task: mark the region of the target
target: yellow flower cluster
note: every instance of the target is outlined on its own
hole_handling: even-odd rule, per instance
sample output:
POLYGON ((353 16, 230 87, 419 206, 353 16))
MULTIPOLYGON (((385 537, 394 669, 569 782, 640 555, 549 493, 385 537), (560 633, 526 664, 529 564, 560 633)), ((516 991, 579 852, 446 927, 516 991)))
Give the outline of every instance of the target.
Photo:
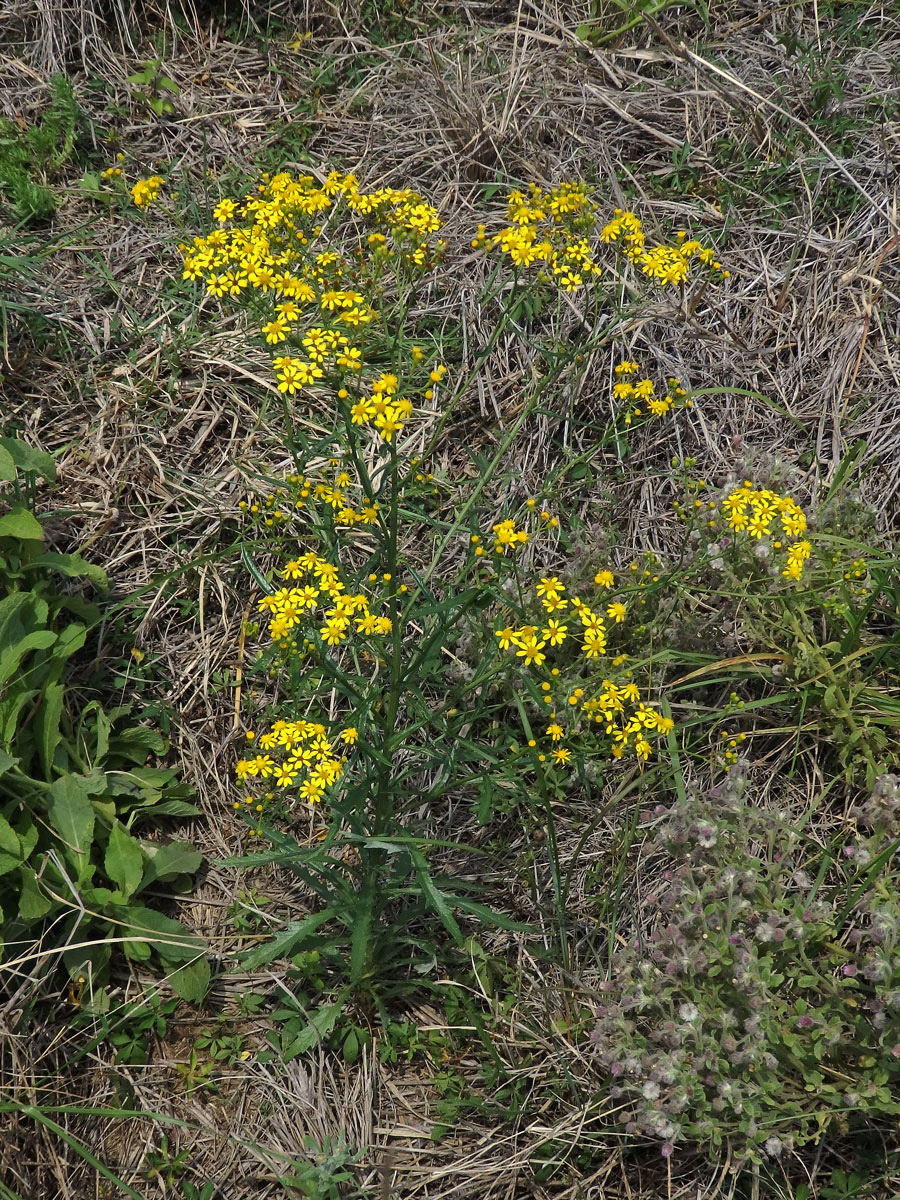
MULTIPOLYGON (((546 660, 545 646, 560 646, 572 632, 573 625, 564 623, 566 615, 564 610, 570 609, 580 624, 581 648, 585 658, 593 659, 607 653, 606 619, 603 614, 594 610, 577 596, 564 597, 565 587, 556 577, 541 578, 536 588, 536 593, 547 615, 546 624, 542 626, 526 625, 518 629, 508 626, 495 632, 502 650, 514 648, 517 656, 523 658, 525 666, 540 665, 546 660)), ((625 605, 613 603, 607 607, 606 617, 620 623, 625 617, 625 605)))
POLYGON ((596 207, 589 197, 587 186, 580 182, 563 182, 558 186, 546 192, 532 182, 526 191, 514 190, 508 197, 507 220, 511 223, 495 236, 488 236, 485 225, 480 225, 472 244, 474 248, 499 249, 518 268, 527 268, 537 264, 543 269, 548 267, 559 284, 569 292, 578 291, 587 277, 601 274, 601 269, 595 260, 586 236, 594 228, 596 207))
POLYGON ((617 380, 612 387, 613 396, 616 400, 629 402, 625 412, 624 419, 626 426, 631 424, 633 419, 642 416, 644 408, 655 417, 663 417, 676 406, 688 408, 692 407, 692 403, 676 377, 668 377, 666 395, 660 397, 656 395, 654 383, 648 378, 633 380, 629 378, 640 371, 640 365, 636 362, 627 360, 618 364, 614 369, 617 380))
POLYGON ((293 515, 306 509, 311 505, 317 505, 320 513, 325 512, 335 526, 376 525, 382 508, 378 501, 370 500, 342 466, 339 458, 328 459, 328 464, 333 470, 329 475, 329 482, 317 481, 309 476, 298 474, 287 474, 284 484, 265 496, 239 501, 239 508, 246 514, 270 529, 290 522, 293 515))
POLYGON ((165 181, 162 177, 155 175, 146 179, 138 180, 131 189, 131 193, 134 204, 141 208, 146 208, 158 198, 159 192, 165 181))
POLYGON ((517 529, 512 519, 507 519, 492 526, 495 543, 494 548, 497 553, 504 553, 508 550, 514 551, 529 541, 529 534, 525 528, 517 529))
MULTIPOLYGON (((781 532, 775 531, 774 549, 783 549, 781 537, 801 538, 807 527, 805 512, 789 497, 783 496, 769 489, 755 489, 746 479, 742 486, 731 492, 722 502, 721 507, 730 528, 734 533, 743 533, 758 540, 773 535, 773 524, 777 517, 781 532)), ((810 542, 799 539, 787 546, 787 563, 781 574, 796 581, 800 579, 804 565, 811 552, 810 542)))
MULTIPOLYGON (((240 758, 235 769, 237 779, 244 785, 250 780, 271 781, 277 788, 286 789, 299 783, 297 796, 310 804, 320 802, 328 788, 340 779, 344 768, 344 760, 336 754, 323 724, 304 720, 289 721, 277 720, 257 741, 259 752, 254 758, 240 758)), ((346 745, 357 741, 356 729, 351 727, 341 731, 340 740, 346 745)), ((252 804, 254 797, 249 795, 243 803, 252 804)), ((250 741, 256 738, 252 731, 247 736, 250 741)), ((257 811, 262 811, 262 802, 257 804, 257 811)))
POLYGON ((687 280, 693 262, 697 262, 726 278, 731 274, 716 259, 714 250, 703 246, 697 239, 688 239, 684 232, 677 233, 675 245, 664 244, 648 247, 640 219, 633 212, 616 209, 612 220, 600 230, 600 241, 615 246, 647 275, 660 284, 678 286, 687 280))
MULTIPOLYGON (((412 401, 399 395, 397 376, 383 375, 367 384, 358 383, 365 363, 362 343, 366 327, 380 319, 370 300, 380 293, 379 274, 389 262, 420 273, 440 258, 445 244, 429 240, 440 227, 438 212, 411 189, 382 188, 372 192, 360 191, 356 177, 332 172, 322 185, 309 175, 293 177, 287 172, 264 177, 256 192, 239 201, 222 199, 213 212, 221 227, 181 248, 184 259, 184 279, 204 281, 209 295, 252 301, 254 310, 266 309, 261 331, 268 345, 280 348, 272 363, 279 391, 288 396, 314 386, 333 386, 340 401, 352 404, 354 424, 371 426, 384 441, 391 442, 413 411, 412 401), (339 201, 353 218, 352 227, 343 234, 336 227, 339 201), (331 245, 346 245, 346 253, 331 248, 319 249, 327 223, 333 233, 331 245), (367 236, 360 228, 360 217, 372 228, 367 236)), ((440 381, 446 368, 440 366, 431 371, 431 383, 440 381)), ((424 396, 430 400, 434 391, 428 387, 424 396)))
MULTIPOLYGON (((542 666, 547 658, 546 647, 559 647, 570 640, 579 646, 579 659, 591 661, 607 654, 607 621, 617 624, 624 622, 627 614, 626 604, 618 601, 592 607, 576 596, 566 595, 566 586, 555 576, 541 577, 534 590, 545 615, 541 625, 507 626, 494 632, 501 650, 514 650, 525 666, 542 666)), ((649 704, 641 701, 638 686, 631 679, 621 684, 603 678, 598 690, 586 697, 585 687, 577 686, 564 698, 565 708, 574 718, 572 733, 605 734, 605 744, 614 759, 619 759, 630 750, 639 760, 646 760, 651 750, 650 738, 665 734, 674 727, 671 719, 664 717, 649 704), (579 726, 579 717, 588 723, 584 726, 579 726)), ((571 750, 558 745, 565 736, 563 718, 551 711, 546 734, 553 744, 552 759, 559 766, 569 761, 571 750)), ((604 569, 596 573, 594 585, 607 590, 616 587, 612 570, 604 569)), ((545 705, 553 707, 554 683, 546 680, 540 685, 545 705)), ((612 661, 613 667, 621 667, 626 660, 625 655, 617 655, 612 661)), ((550 680, 560 680, 560 667, 550 669, 550 680)), ((570 658, 565 665, 570 669, 574 664, 570 658)))
POLYGON ((632 682, 620 685, 608 680, 602 680, 602 689, 597 696, 581 701, 581 712, 590 720, 603 726, 605 733, 612 738, 611 754, 618 760, 630 749, 638 759, 646 761, 651 751, 650 736, 667 734, 674 726, 672 719, 663 716, 649 704, 640 701, 639 688, 632 682))
POLYGON ((365 636, 390 634, 392 627, 391 618, 375 615, 370 611, 368 599, 363 593, 349 594, 337 567, 312 552, 308 552, 285 564, 280 576, 291 584, 263 597, 258 604, 259 609, 269 613, 268 632, 274 641, 285 647, 303 622, 322 621, 317 631, 328 646, 335 646, 348 639, 354 621, 356 633, 365 636))

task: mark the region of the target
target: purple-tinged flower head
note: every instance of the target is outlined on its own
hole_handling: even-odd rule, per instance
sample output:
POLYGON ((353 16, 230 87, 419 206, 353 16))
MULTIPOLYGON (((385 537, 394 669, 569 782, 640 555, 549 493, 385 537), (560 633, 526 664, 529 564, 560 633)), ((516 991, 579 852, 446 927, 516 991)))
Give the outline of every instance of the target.
POLYGON ((856 965, 852 963, 843 964, 842 973, 845 977, 854 977, 858 974, 858 969, 856 965))
POLYGON ((797 1027, 801 1029, 811 1028, 814 1023, 813 1018, 808 1015, 801 1015, 797 1021, 797 1027))

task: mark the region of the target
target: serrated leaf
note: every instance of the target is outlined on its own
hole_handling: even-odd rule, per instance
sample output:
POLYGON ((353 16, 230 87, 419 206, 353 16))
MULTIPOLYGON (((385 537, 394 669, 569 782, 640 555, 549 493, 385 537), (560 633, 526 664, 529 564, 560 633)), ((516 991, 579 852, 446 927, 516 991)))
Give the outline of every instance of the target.
POLYGON ((294 949, 313 932, 335 915, 334 908, 328 908, 320 912, 310 915, 298 922, 292 923, 284 930, 269 941, 240 958, 240 964, 243 970, 253 970, 269 962, 282 958, 288 958, 294 953, 294 949))
POLYGON ((95 813, 84 784, 88 782, 84 777, 65 775, 54 781, 49 790, 49 800, 47 812, 50 825, 72 852, 86 855, 90 851, 95 820, 95 813))
POLYGON ((458 925, 448 905, 445 897, 430 875, 425 858, 417 848, 409 847, 409 851, 421 889, 425 896, 430 902, 434 910, 458 946, 462 941, 462 935, 458 925))
POLYGON ((107 875, 117 884, 121 892, 126 896, 132 895, 140 885, 144 874, 144 858, 139 842, 127 832, 119 820, 114 820, 112 824, 104 862, 107 875))
POLYGON ((23 540, 43 540, 43 531, 41 525, 30 511, 23 507, 17 507, 0 518, 0 537, 13 537, 23 540))
POLYGON ((318 1044, 331 1033, 343 1008, 343 1004, 339 1002, 318 1009, 304 1029, 294 1038, 286 1049, 284 1057, 286 1061, 307 1051, 318 1044))

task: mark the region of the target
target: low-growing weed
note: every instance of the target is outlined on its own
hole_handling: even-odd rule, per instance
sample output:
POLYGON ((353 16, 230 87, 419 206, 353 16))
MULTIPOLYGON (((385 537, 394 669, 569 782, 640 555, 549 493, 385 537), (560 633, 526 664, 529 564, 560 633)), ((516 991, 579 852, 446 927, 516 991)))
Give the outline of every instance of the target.
POLYGON ((701 1143, 716 1152, 727 1144, 735 1156, 763 1163, 817 1140, 830 1128, 846 1131, 860 1122, 892 1119, 900 1075, 900 983, 895 946, 900 928, 900 892, 893 863, 900 832, 900 790, 895 776, 880 777, 870 798, 854 812, 856 828, 837 844, 823 847, 803 830, 803 822, 754 802, 746 766, 740 762, 707 794, 694 793, 653 817, 658 843, 672 859, 653 898, 662 915, 651 930, 616 951, 591 1041, 610 1078, 610 1096, 621 1104, 626 1133, 657 1139, 667 1156, 683 1143, 701 1143))
POLYGON ((199 1001, 210 977, 201 942, 177 922, 145 902, 144 892, 159 885, 182 890, 201 864, 201 855, 188 842, 163 842, 147 836, 162 818, 197 813, 173 769, 150 764, 153 757, 164 754, 168 746, 155 731, 134 721, 127 706, 104 708, 99 699, 72 700, 70 682, 76 657, 100 619, 100 606, 60 580, 85 580, 101 597, 107 586, 104 573, 78 556, 46 550, 43 527, 26 503, 39 475, 52 482, 56 473, 53 458, 11 437, 0 441, 0 479, 8 483, 12 502, 0 519, 0 906, 3 923, 3 959, 10 980, 34 970, 45 979, 62 960, 78 991, 78 1005, 100 1012, 109 1006, 105 990, 113 946, 120 945, 130 960, 147 963, 155 953, 180 995, 199 1001))
POLYGON ((39 123, 31 126, 21 126, 7 118, 0 121, 0 188, 19 220, 26 221, 49 217, 55 210, 58 201, 51 186, 53 178, 70 160, 75 149, 78 124, 81 114, 70 83, 65 76, 54 76, 50 83, 50 98, 39 123))

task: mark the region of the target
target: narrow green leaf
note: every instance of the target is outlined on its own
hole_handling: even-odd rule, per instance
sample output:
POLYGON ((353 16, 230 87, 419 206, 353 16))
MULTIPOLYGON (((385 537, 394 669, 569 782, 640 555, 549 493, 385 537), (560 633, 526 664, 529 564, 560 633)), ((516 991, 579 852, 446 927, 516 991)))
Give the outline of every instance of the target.
POLYGON ((448 931, 458 946, 462 941, 462 934, 441 890, 437 887, 428 870, 426 861, 421 852, 413 847, 409 847, 409 852, 412 859, 418 880, 424 894, 448 931))
POLYGON ((278 959, 289 958, 304 941, 322 925, 335 916, 335 909, 327 908, 317 913, 312 914, 300 921, 292 923, 272 939, 239 959, 242 970, 254 970, 263 965, 278 959))
POLYGON ((23 658, 34 649, 47 649, 56 642, 56 633, 45 629, 31 632, 24 635, 13 645, 9 646, 0 653, 0 684, 5 683, 18 669, 23 658))
POLYGON ((57 683, 45 687, 42 701, 35 716, 34 724, 40 759, 45 779, 50 780, 52 776, 52 769, 55 753, 61 737, 60 722, 63 707, 64 685, 57 683))

